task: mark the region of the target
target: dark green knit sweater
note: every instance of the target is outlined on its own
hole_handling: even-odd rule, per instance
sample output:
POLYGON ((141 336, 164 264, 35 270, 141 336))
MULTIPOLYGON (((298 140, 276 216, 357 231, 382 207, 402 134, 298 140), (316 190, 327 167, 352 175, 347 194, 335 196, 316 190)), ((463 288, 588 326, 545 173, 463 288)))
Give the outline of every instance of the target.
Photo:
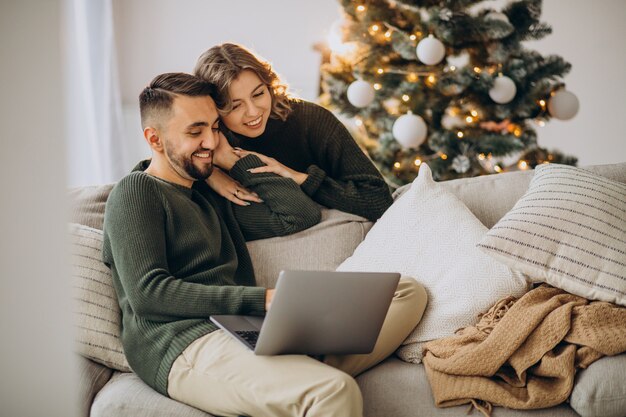
POLYGON ((300 172, 305 172, 310 176, 300 187, 315 201, 327 207, 359 215, 373 221, 377 220, 393 202, 390 191, 381 174, 358 146, 343 124, 329 111, 313 103, 303 101, 291 100, 293 111, 284 122, 277 119, 269 119, 264 133, 256 138, 250 138, 230 132, 225 132, 232 145, 274 158, 285 165, 300 172))
POLYGON ((209 322, 209 316, 215 314, 237 314, 264 315, 265 288, 255 287, 254 273, 242 230, 252 238, 270 237, 304 229, 319 221, 319 208, 293 181, 270 174, 259 176, 248 173, 247 169, 263 165, 255 155, 240 159, 230 172, 231 176, 247 187, 257 192, 267 203, 248 206, 235 217, 231 204, 215 193, 203 182, 197 182, 190 188, 171 183, 139 171, 127 175, 112 190, 106 205, 104 227, 103 260, 111 269, 122 314, 122 343, 130 366, 146 383, 162 394, 167 395, 167 380, 173 362, 192 341, 217 329, 209 322))

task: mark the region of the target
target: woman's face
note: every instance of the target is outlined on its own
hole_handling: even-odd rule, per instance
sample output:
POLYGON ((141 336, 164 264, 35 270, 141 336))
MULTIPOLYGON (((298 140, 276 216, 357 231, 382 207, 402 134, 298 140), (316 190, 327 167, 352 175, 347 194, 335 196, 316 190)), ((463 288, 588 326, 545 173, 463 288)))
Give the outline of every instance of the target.
POLYGON ((229 88, 229 92, 233 105, 233 110, 227 115, 222 117, 223 123, 233 132, 249 137, 254 138, 259 136, 265 131, 266 125, 270 115, 272 106, 272 98, 266 84, 251 70, 244 70, 231 84, 229 88))

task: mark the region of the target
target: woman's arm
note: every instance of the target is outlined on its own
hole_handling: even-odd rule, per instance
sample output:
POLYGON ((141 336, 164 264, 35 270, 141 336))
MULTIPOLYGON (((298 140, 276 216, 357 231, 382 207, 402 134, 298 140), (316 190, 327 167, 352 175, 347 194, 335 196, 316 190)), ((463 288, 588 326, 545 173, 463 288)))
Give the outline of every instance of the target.
POLYGON ((308 144, 312 154, 316 156, 316 163, 309 166, 306 172, 308 176, 301 186, 304 191, 316 201, 322 205, 359 215, 373 221, 381 217, 383 213, 393 202, 389 188, 379 171, 359 147, 343 124, 329 111, 319 106, 311 106, 306 109, 305 119, 307 123, 308 144))
POLYGON ((228 171, 231 178, 247 189, 259 196, 262 202, 252 202, 248 205, 233 205, 233 212, 247 241, 259 239, 292 234, 310 227, 319 222, 321 217, 320 207, 307 196, 293 180, 273 173, 265 173, 255 174, 250 171, 265 165, 257 155, 250 155, 241 157, 235 153, 224 137, 221 136, 220 144, 215 152, 215 164, 228 171))

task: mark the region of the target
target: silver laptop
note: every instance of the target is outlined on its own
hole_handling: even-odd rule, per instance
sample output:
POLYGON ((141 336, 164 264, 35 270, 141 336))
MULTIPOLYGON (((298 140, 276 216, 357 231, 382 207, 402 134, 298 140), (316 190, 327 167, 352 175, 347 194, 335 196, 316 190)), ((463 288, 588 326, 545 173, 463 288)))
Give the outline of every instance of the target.
POLYGON ((314 355, 335 354, 361 354, 370 353, 374 347, 398 283, 400 277, 398 273, 301 271, 282 271, 279 276, 270 310, 265 317, 230 315, 210 316, 211 321, 259 355, 300 354, 314 355))

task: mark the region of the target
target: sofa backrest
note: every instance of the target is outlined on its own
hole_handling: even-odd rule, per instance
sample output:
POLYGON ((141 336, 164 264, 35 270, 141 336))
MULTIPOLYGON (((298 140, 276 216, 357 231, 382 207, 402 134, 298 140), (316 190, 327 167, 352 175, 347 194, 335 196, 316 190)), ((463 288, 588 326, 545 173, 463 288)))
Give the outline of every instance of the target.
MULTIPOLYGON (((526 191, 534 174, 534 170, 528 170, 453 180, 441 182, 447 189, 456 195, 487 228, 493 227, 514 205, 526 191)), ((626 183, 626 162, 621 163, 589 166, 583 168, 597 174, 616 181, 626 183)), ((399 197, 403 193, 410 188, 410 183, 396 190, 394 194, 394 199, 399 197)))
MULTIPOLYGON (((248 243, 257 279, 259 285, 272 287, 281 269, 303 269, 334 270, 344 260, 351 255, 373 224, 362 218, 335 210, 322 209, 322 220, 318 225, 294 235, 256 241, 248 243)), ((453 180, 442 183, 465 203, 468 207, 486 227, 490 228, 509 211, 526 190, 535 171, 531 170, 453 180)), ((71 189, 69 193, 70 205, 70 222, 82 224, 102 230, 106 200, 114 184, 98 186, 90 186, 71 189)), ((626 162, 623 163, 591 166, 586 169, 611 179, 626 183, 626 162)), ((409 188, 409 184, 394 192, 395 199, 409 188)))

